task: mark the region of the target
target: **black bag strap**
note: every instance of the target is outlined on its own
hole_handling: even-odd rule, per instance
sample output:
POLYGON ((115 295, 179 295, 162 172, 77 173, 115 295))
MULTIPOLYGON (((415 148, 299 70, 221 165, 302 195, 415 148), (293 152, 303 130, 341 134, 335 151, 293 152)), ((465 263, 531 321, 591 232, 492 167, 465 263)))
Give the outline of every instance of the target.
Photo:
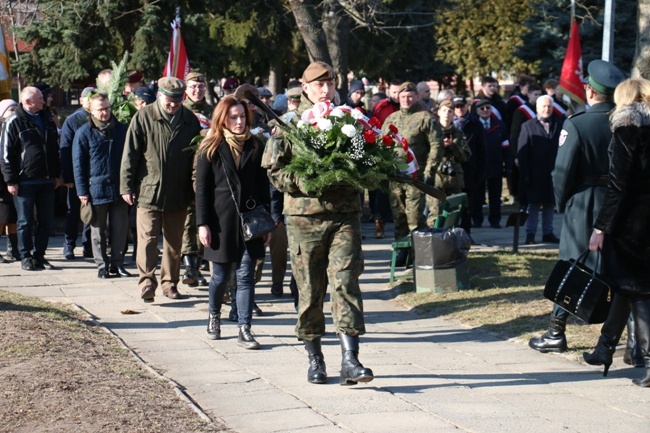
POLYGON ((244 221, 243 217, 242 215, 236 198, 234 194, 234 191, 230 182, 224 162, 220 154, 219 156, 221 160, 222 166, 222 167, 226 180, 228 186, 231 193, 231 196, 235 205, 236 210, 241 222, 241 223, 243 227, 244 221))

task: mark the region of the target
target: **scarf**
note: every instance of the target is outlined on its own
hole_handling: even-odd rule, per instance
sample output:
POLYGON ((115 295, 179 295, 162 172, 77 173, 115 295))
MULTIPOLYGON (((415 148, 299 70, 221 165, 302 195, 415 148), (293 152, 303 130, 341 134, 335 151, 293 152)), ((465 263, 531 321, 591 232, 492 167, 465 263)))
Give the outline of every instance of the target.
POLYGON ((235 166, 239 169, 239 166, 243 148, 245 143, 251 136, 250 130, 246 126, 245 132, 241 134, 235 134, 228 130, 224 128, 224 137, 230 148, 235 162, 235 166))
POLYGON ((114 117, 112 115, 107 122, 103 122, 100 120, 91 115, 90 118, 91 118, 94 125, 98 128, 100 132, 106 136, 108 136, 115 125, 116 122, 114 117))

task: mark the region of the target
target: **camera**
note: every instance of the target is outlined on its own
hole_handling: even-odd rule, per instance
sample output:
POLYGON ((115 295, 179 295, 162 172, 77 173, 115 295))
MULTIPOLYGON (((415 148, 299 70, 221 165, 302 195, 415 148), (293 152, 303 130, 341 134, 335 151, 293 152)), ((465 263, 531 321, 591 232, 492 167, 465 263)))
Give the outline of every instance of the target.
POLYGON ((448 132, 444 134, 443 139, 452 139, 453 136, 451 132, 448 132))
POLYGON ((440 171, 443 175, 454 176, 456 175, 456 171, 454 166, 454 162, 451 160, 447 160, 445 161, 444 161, 440 168, 440 171))

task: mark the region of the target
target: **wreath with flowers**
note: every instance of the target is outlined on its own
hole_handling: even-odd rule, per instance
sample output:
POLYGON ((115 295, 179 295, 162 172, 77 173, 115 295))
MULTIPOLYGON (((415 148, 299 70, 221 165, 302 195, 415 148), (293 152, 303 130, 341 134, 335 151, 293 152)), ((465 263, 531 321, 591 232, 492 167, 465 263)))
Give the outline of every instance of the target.
POLYGON ((287 113, 284 118, 287 123, 281 127, 285 135, 292 144, 292 160, 283 169, 302 180, 302 188, 311 193, 319 195, 326 188, 337 185, 345 185, 358 189, 372 189, 385 188, 388 180, 399 174, 411 175, 417 171, 417 162, 405 139, 400 136, 397 128, 390 124, 390 132, 386 133, 380 130, 377 119, 369 119, 360 111, 347 106, 334 107, 330 102, 321 102, 303 113, 300 118, 294 113, 287 113), (397 152, 399 148, 404 150, 406 156, 399 156, 397 152))

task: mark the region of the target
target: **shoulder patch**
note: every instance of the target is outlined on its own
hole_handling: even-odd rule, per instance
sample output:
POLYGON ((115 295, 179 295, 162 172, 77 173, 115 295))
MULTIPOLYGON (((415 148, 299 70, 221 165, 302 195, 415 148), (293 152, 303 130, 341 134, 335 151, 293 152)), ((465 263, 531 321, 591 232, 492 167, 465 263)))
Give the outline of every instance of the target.
POLYGON ((562 146, 565 142, 568 135, 568 132, 564 129, 562 129, 559 138, 559 146, 562 146))

